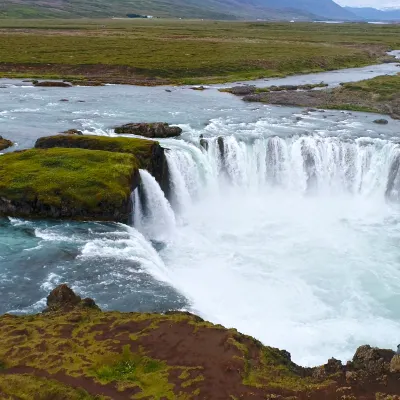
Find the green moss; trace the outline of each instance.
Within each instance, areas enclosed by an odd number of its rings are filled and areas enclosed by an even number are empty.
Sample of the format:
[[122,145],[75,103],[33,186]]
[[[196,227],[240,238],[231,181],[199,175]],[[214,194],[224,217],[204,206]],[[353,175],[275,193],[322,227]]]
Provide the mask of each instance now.
[[122,153],[129,153],[135,156],[134,164],[136,168],[146,168],[151,160],[153,147],[159,143],[157,142],[145,139],[131,138],[84,135],[57,135],[38,139],[35,146],[37,148],[51,148],[55,147],[76,148],[91,150],[97,150]]
[[9,200],[39,203],[46,207],[70,207],[74,210],[85,210],[95,217],[99,217],[108,206],[117,209],[125,204],[129,198],[136,160],[133,155],[92,150],[56,148],[52,149],[35,149],[7,154],[0,158],[0,196]]
[[92,396],[82,389],[77,389],[66,386],[57,381],[46,378],[42,378],[26,374],[0,375],[0,394],[3,393],[9,395],[12,399],[17,398],[23,400],[97,400],[108,400],[108,397],[100,396]]

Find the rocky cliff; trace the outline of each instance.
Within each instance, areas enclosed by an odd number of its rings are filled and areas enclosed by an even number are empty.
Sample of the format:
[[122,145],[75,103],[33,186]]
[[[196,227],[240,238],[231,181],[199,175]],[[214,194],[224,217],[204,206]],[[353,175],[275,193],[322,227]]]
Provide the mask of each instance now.
[[139,169],[147,169],[158,181],[165,193],[169,194],[169,177],[168,168],[163,148],[155,141],[132,138],[114,138],[98,136],[70,135],[58,135],[39,139],[36,144],[35,149],[11,153],[0,157],[0,216],[7,216],[41,218],[63,218],[68,219],[114,221],[127,223],[130,219],[132,209],[131,192],[140,185]]

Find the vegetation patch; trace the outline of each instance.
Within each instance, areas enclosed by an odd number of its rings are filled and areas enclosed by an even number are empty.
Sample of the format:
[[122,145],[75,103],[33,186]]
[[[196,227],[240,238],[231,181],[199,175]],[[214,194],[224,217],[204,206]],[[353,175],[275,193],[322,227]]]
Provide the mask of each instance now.
[[128,219],[130,194],[136,171],[136,160],[134,155],[95,150],[54,148],[52,149],[35,149],[7,154],[0,158],[0,199],[0,211],[7,215],[20,215],[26,212],[26,216],[37,217],[43,216],[59,218],[65,217],[81,219],[119,220],[124,221]]
[[149,85],[170,83],[183,84],[215,83],[249,79],[264,78],[368,65],[377,62],[384,57],[387,50],[400,47],[400,26],[374,26],[362,24],[328,25],[304,23],[264,23],[208,21],[180,21],[131,19],[127,20],[26,20],[0,20],[0,74],[9,76],[64,77],[115,83],[131,83]]

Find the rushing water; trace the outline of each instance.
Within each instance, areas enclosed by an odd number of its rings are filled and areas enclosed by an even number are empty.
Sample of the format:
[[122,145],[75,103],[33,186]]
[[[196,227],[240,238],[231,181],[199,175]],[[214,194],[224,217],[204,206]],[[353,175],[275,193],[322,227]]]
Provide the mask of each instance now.
[[[400,249],[398,244],[400,236],[400,171],[399,122],[391,120],[387,126],[372,124],[377,115],[334,111],[305,113],[300,109],[242,103],[240,99],[212,89],[202,92],[181,88],[142,88],[119,86],[88,88],[33,88],[15,81],[3,81],[0,91],[0,134],[17,142],[17,149],[31,147],[38,137],[70,128],[82,129],[87,133],[111,135],[111,127],[117,123],[160,120],[180,124],[184,131],[181,139],[163,139],[171,177],[172,198],[167,199],[152,176],[141,170],[141,188],[132,193],[134,208],[133,228],[119,224],[29,221],[14,219],[0,219],[0,312],[34,312],[43,308],[46,294],[59,283],[66,282],[83,295],[92,297],[105,309],[163,311],[169,309],[188,309],[213,321],[255,336],[267,344],[290,350],[295,361],[306,365],[322,363],[330,356],[347,360],[358,345],[367,343],[384,347],[394,347],[399,342],[400,320]],[[205,138],[207,150],[200,145],[200,134]]]

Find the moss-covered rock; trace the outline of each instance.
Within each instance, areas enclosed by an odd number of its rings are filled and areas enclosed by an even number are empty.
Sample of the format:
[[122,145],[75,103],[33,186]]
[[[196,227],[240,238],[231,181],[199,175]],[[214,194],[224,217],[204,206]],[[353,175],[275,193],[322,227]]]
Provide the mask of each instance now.
[[155,178],[168,199],[170,194],[169,175],[169,170],[165,155],[165,151],[158,142],[150,140],[134,138],[112,137],[89,135],[57,135],[55,136],[44,137],[37,140],[35,147],[44,149],[57,147],[68,148],[78,148],[90,150],[101,150],[106,151],[132,154],[135,158],[137,167],[148,170]]
[[[337,360],[331,359],[326,365],[316,368],[303,368],[293,363],[288,352],[263,345],[258,341],[235,330],[212,324],[188,313],[147,314],[135,313],[103,312],[96,308],[81,307],[74,294],[61,287],[52,292],[66,294],[52,296],[74,306],[36,315],[24,316],[3,315],[0,319],[0,398],[71,400],[93,400],[164,399],[168,400],[213,399],[239,399],[322,400],[355,399],[372,400],[377,398],[388,399],[400,394],[399,374],[390,372],[387,368],[371,371],[365,376],[361,365],[353,366],[351,362],[344,366]],[[376,353],[374,349],[366,355],[368,360]],[[357,357],[364,352],[360,350]]]
[[132,189],[138,185],[138,160],[131,154],[117,153],[95,150],[52,148],[54,149],[35,149],[19,152],[10,153],[0,157],[0,215],[9,216],[51,218],[63,218],[83,220],[101,220],[127,222],[131,211],[131,202],[130,197]]
[[6,139],[1,136],[0,137],[0,151],[3,150],[4,150],[12,146],[13,145],[13,141],[12,143],[11,141]]

